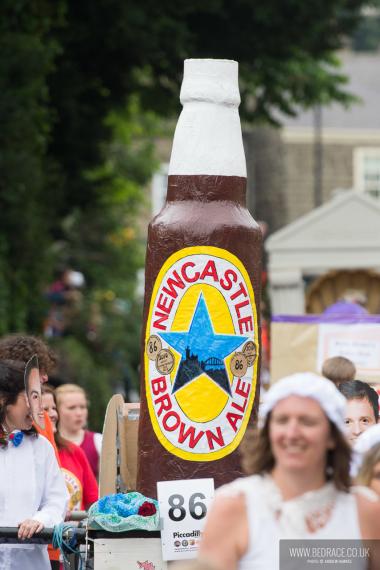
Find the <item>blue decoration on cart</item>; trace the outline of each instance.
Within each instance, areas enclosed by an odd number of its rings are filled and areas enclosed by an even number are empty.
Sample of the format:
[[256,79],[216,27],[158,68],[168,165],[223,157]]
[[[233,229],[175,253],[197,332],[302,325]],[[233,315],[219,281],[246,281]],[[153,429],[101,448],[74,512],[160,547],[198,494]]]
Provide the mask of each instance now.
[[[89,527],[95,529],[102,529],[111,532],[123,532],[131,530],[138,530],[157,531],[160,527],[160,523],[158,502],[137,492],[131,492],[104,496],[91,506],[88,513],[88,519]],[[144,516],[140,513],[150,513],[154,514]]]

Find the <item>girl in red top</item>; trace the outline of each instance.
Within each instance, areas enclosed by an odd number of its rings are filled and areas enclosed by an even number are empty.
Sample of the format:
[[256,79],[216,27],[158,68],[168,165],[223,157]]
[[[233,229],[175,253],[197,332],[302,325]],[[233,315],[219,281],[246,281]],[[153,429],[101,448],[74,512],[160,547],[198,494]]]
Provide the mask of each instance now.
[[56,389],[55,394],[58,407],[58,411],[60,419],[59,430],[60,435],[69,441],[81,447],[86,455],[95,476],[97,479],[99,470],[99,460],[101,448],[101,442],[102,438],[101,434],[90,431],[86,429],[88,414],[88,403],[85,391],[80,386],[73,384],[63,384]]
[[73,443],[66,440],[60,436],[57,430],[57,424],[59,419],[54,392],[49,386],[44,385],[42,388],[42,398],[44,409],[48,414],[52,424],[58,451],[61,467],[70,496],[69,505],[69,511],[78,510],[87,510],[92,503],[98,500],[98,485],[84,451],[78,446]]

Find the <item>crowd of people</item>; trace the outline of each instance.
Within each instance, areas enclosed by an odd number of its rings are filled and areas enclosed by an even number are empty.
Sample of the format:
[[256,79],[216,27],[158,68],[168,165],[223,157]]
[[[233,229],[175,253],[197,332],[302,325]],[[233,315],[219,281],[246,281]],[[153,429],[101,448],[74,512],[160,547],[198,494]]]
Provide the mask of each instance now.
[[[379,395],[369,384],[357,379],[355,365],[344,357],[335,357],[325,362],[321,376],[311,373],[297,373],[278,381],[263,395],[259,410],[259,427],[248,431],[242,450],[246,476],[218,489],[207,518],[196,567],[224,570],[279,569],[279,543],[281,539],[350,539],[355,540],[380,539],[380,446]],[[98,473],[101,435],[87,430],[88,401],[84,390],[76,384],[63,384],[55,389],[48,384],[49,376],[57,363],[55,354],[40,338],[21,335],[12,335],[0,340],[0,522],[2,526],[18,526],[19,539],[29,538],[46,526],[53,526],[69,518],[74,510],[86,510],[98,497]],[[0,568],[11,570],[60,568],[59,553],[41,544],[1,544],[0,551]],[[371,550],[372,568],[380,568],[380,551]]]

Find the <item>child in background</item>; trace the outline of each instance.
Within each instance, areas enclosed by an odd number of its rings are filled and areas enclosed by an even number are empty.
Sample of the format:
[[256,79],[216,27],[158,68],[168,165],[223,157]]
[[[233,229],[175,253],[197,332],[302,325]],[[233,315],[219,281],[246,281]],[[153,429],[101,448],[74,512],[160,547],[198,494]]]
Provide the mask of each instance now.
[[98,478],[99,468],[99,459],[100,455],[102,438],[101,434],[90,431],[86,429],[88,414],[88,403],[85,391],[80,386],[73,384],[63,384],[56,389],[55,393],[60,421],[59,428],[59,433],[64,439],[72,442],[82,448],[85,453],[96,478]]
[[48,414],[52,424],[59,455],[61,467],[70,496],[68,507],[69,511],[82,510],[87,510],[94,502],[98,500],[98,487],[97,482],[85,454],[81,448],[71,442],[64,439],[57,430],[59,420],[54,391],[49,385],[42,386],[42,401],[44,409]]
[[338,387],[342,383],[348,381],[354,380],[356,373],[356,368],[353,362],[347,358],[340,356],[336,356],[327,359],[324,361],[322,369],[322,376],[330,380]]

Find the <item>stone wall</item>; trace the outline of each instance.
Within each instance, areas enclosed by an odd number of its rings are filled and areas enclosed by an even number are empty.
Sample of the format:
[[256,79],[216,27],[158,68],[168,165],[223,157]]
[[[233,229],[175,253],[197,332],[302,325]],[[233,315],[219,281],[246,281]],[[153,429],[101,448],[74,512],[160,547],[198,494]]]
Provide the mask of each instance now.
[[[255,219],[265,220],[268,224],[270,233],[284,226],[311,211],[315,208],[315,146],[313,130],[309,129],[300,133],[289,129],[281,130],[268,127],[258,127],[244,130],[244,142],[246,153],[248,176],[248,202],[250,210]],[[322,149],[322,172],[321,185],[322,203],[330,200],[334,192],[354,188],[354,151],[356,147],[380,146],[380,135],[376,141],[370,136],[366,139],[361,132],[356,138],[354,132],[331,135],[328,131],[324,131]]]
[[[283,143],[285,148],[284,157],[284,165],[285,175],[284,179],[287,208],[287,218],[284,225],[293,221],[315,208],[314,192],[315,176],[315,150],[312,142],[296,143]],[[322,203],[331,199],[333,192],[338,189],[351,189],[353,185],[353,152],[355,145],[343,145],[324,143],[322,147]]]

